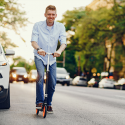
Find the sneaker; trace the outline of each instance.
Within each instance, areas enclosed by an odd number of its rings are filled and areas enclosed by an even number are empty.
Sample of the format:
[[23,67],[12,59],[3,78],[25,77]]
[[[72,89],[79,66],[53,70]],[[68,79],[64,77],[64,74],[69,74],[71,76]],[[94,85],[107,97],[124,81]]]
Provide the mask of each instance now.
[[36,104],[36,109],[42,109],[42,107],[43,103],[38,103],[40,104]]
[[47,106],[47,113],[53,113],[53,111],[51,106]]

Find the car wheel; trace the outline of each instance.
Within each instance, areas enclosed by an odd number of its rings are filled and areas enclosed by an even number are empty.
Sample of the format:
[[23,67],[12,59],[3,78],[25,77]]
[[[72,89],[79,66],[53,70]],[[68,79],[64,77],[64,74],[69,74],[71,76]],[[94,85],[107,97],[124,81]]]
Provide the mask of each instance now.
[[9,83],[12,83],[11,79],[10,81],[9,79]]
[[125,90],[125,84],[123,84],[123,90]]
[[24,83],[28,83],[28,80],[25,80]]
[[70,82],[69,83],[68,81],[67,86],[70,86]]
[[13,81],[11,80],[9,80],[9,83],[13,83]]
[[64,86],[64,83],[62,83],[62,86]]
[[0,103],[0,109],[9,109],[10,107],[10,86],[9,84],[8,90],[8,94],[6,100],[4,102]]
[[123,86],[121,84],[120,89],[121,90],[123,90]]

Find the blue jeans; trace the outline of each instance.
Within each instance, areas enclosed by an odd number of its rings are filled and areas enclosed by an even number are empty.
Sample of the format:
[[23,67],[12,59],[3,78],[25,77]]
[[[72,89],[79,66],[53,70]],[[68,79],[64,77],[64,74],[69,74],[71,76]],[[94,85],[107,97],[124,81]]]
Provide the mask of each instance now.
[[[47,66],[43,64],[43,61],[35,56],[35,63],[38,74],[38,76],[36,82],[36,104],[43,103],[44,101],[44,69],[48,67]],[[49,64],[49,71],[48,86],[48,92],[47,105],[50,106],[51,106],[52,98],[55,90],[56,82],[56,62],[50,66]]]

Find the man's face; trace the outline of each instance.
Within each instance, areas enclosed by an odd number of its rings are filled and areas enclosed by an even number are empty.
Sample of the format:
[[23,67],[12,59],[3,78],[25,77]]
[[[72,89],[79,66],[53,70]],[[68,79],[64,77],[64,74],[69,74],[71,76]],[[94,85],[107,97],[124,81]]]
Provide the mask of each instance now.
[[56,11],[54,10],[46,10],[48,11],[44,14],[46,18],[48,23],[53,23],[55,19],[57,16]]

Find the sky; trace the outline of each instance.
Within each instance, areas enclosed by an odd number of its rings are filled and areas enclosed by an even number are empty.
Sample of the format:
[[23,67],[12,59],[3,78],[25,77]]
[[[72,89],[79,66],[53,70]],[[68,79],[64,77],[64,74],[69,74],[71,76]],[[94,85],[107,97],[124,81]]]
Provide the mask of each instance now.
[[57,16],[56,20],[60,20],[62,19],[62,15],[68,10],[73,10],[75,8],[82,7],[82,6],[84,7],[91,3],[94,0],[18,0],[16,1],[22,5],[21,9],[25,11],[26,11],[26,16],[31,23],[31,24],[29,23],[25,28],[21,29],[20,28],[20,33],[23,38],[24,38],[26,42],[25,43],[21,40],[19,36],[14,33],[15,32],[10,30],[6,32],[8,32],[8,36],[11,40],[11,42],[13,42],[19,46],[19,47],[14,49],[15,51],[15,57],[17,56],[21,56],[27,60],[28,61],[34,58],[33,53],[33,49],[30,42],[31,38],[32,30],[34,23],[47,19],[44,16],[45,8],[49,5],[55,5],[57,10]]

